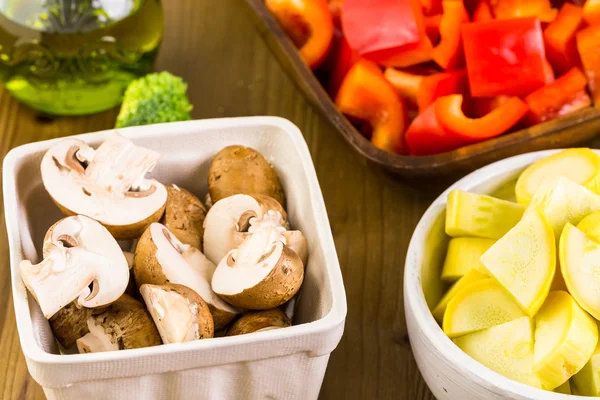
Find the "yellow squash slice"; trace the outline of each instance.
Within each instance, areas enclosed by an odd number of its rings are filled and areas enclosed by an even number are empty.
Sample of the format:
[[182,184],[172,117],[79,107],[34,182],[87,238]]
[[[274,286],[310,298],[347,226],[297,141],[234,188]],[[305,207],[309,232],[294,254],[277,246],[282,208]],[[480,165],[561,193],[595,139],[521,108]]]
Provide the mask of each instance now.
[[479,237],[493,239],[498,239],[511,229],[521,218],[526,208],[519,204],[499,199],[489,196],[466,192],[458,190],[454,190],[449,194],[446,215],[446,233],[452,237]]
[[529,316],[533,317],[544,302],[552,284],[556,268],[556,251],[554,235],[551,227],[543,217],[535,210],[528,211],[521,221],[502,238],[495,243],[487,252],[482,255],[481,261],[490,275],[496,279],[516,300],[522,308]]
[[568,394],[572,394],[571,390],[570,381],[566,381],[565,383],[553,390],[557,393]]
[[487,274],[480,271],[476,269],[472,269],[450,287],[434,309],[433,309],[432,313],[435,319],[441,324],[443,321],[443,317],[447,306],[450,301],[456,294],[469,285],[474,282],[482,279],[489,278]]
[[443,320],[443,331],[448,337],[453,338],[505,323],[524,316],[525,314],[511,296],[492,278],[487,278],[470,284],[459,291],[449,302]]
[[599,243],[600,243],[600,211],[589,214],[577,225],[577,228],[585,233],[589,237]]
[[544,304],[535,317],[534,372],[539,376],[542,388],[548,390],[553,390],[568,381],[571,377],[581,370],[590,358],[598,342],[598,330],[595,321],[577,303],[566,291],[552,291],[548,296]]
[[545,179],[560,176],[568,178],[572,181],[587,187],[592,191],[597,192],[596,184],[597,178],[600,174],[600,157],[590,149],[586,148],[578,148],[576,149],[568,149],[542,159],[532,164],[520,175],[515,188],[517,202],[526,205],[530,202],[536,191]]
[[495,240],[482,238],[468,237],[452,238],[449,243],[445,260],[442,271],[441,279],[450,282],[454,282],[466,274],[470,270],[474,268],[480,271],[484,270],[482,265],[479,260],[482,254],[490,248],[495,242]]
[[583,396],[600,396],[600,342],[599,342],[589,360],[585,365],[578,373],[574,375],[572,379],[574,383],[573,388],[573,394],[575,394],[575,387],[577,390],[577,394]]
[[534,387],[540,387],[539,379],[533,372],[533,356],[534,338],[533,321],[528,317],[522,317],[509,322],[453,339],[454,343],[466,353],[479,362],[489,368],[509,378]]
[[560,268],[567,287],[570,293],[579,304],[583,308],[595,318],[600,320],[600,244],[587,236],[582,231],[570,224],[566,224],[560,239],[559,250]]
[[556,240],[558,241],[563,228],[567,222],[576,225],[582,221],[584,217],[596,211],[600,210],[600,196],[592,192],[586,188],[564,177],[560,177],[555,179],[547,179],[539,188],[532,200],[526,212],[527,213],[533,209],[537,209],[551,225],[555,235]]

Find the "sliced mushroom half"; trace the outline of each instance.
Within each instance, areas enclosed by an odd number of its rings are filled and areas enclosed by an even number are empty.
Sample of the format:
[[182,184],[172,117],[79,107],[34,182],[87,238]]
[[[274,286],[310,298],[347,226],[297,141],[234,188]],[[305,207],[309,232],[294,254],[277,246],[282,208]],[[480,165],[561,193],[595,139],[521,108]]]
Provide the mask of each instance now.
[[251,220],[254,225],[263,227],[272,226],[284,231],[289,227],[285,210],[275,199],[262,195],[248,195],[241,194],[228,197],[218,201],[209,209],[204,222],[204,253],[213,263],[218,264],[229,251],[235,248],[240,240],[235,238],[237,233],[247,232],[251,225]]
[[149,223],[159,220],[162,216],[167,198],[167,192],[164,186],[155,180],[145,178],[146,173],[152,170],[160,157],[158,153],[135,145],[128,139],[116,133],[94,150],[79,139],[66,139],[59,142],[47,151],[41,162],[41,173],[44,186],[53,200],[65,215],[79,214],[88,216],[102,223],[118,239],[129,239],[138,237]]
[[282,242],[281,233],[274,227],[262,229],[248,237],[237,249],[231,250],[219,264],[213,276],[212,287],[215,292],[230,304],[238,307],[255,310],[264,310],[274,308],[286,302],[297,293],[303,281],[304,275],[304,266],[299,256]]
[[38,265],[24,259],[19,266],[22,280],[39,304],[45,317],[50,318],[58,311],[76,299],[80,306],[91,308],[107,305],[118,299],[125,291],[129,278],[129,270],[127,261],[120,247],[108,230],[96,221],[85,216],[79,215],[62,219],[49,229],[43,245],[44,260]]
[[139,348],[160,345],[161,341],[159,333],[143,304],[127,295],[124,295],[106,309],[100,313],[92,316],[87,321],[89,333],[77,340],[77,347],[80,353],[91,353]]
[[214,324],[212,315],[206,303],[196,292],[186,286],[174,284],[167,284],[159,285],[145,284],[139,289],[164,343],[181,343],[199,339],[210,338],[214,336]]
[[211,262],[196,248],[182,243],[163,225],[158,223],[152,223],[141,237],[136,249],[134,265],[134,275],[138,287],[147,284],[161,285],[168,282],[187,286],[196,292],[208,305],[214,319],[215,331],[223,328],[241,311],[221,299],[212,289],[211,282],[216,266]]
[[291,321],[283,311],[278,308],[269,310],[250,312],[242,316],[229,327],[227,331],[227,336],[232,336],[252,333],[284,328],[292,325]]
[[55,337],[64,348],[69,348],[75,344],[77,339],[82,337],[89,332],[87,321],[92,314],[92,309],[79,306],[74,301],[58,311],[49,321]]

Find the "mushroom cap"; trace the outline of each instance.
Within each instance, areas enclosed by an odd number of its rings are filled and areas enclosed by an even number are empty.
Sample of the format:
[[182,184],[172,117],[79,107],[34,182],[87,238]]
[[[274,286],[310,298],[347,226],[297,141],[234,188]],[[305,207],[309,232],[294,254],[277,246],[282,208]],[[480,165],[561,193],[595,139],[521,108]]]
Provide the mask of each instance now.
[[140,291],[148,309],[161,336],[163,343],[179,343],[206,338],[214,337],[214,324],[212,315],[206,303],[196,292],[186,286],[168,283],[160,285],[145,284],[141,286]]
[[285,205],[285,196],[277,173],[270,163],[258,152],[251,148],[238,145],[226,147],[219,152],[213,160],[209,169],[208,181],[209,193],[214,203],[222,199],[235,194],[260,194],[274,197],[280,204]]
[[160,222],[168,228],[182,243],[190,245],[202,250],[202,245],[204,229],[203,225],[206,214],[206,208],[200,199],[185,189],[173,184],[166,186],[168,195],[164,214]]
[[[25,259],[19,265],[23,282],[38,302],[46,318],[52,317],[56,312],[77,298],[79,306],[91,308],[107,305],[118,299],[125,291],[129,278],[129,270],[126,258],[118,244],[106,228],[94,220],[82,215],[64,218],[52,226],[47,233],[43,246],[44,261],[36,265]],[[92,283],[92,289],[88,288]]]
[[278,308],[268,310],[248,312],[235,321],[227,330],[227,336],[232,336],[252,333],[255,332],[288,327],[292,325],[291,321],[285,313]]
[[140,239],[136,249],[134,265],[134,274],[136,282],[139,288],[144,284],[162,285],[168,282],[189,287],[199,295],[207,304],[212,314],[216,331],[223,328],[241,311],[221,299],[212,289],[211,282],[216,266],[211,262],[196,248],[182,243],[163,225],[159,223],[153,223],[146,230]]
[[231,250],[218,266],[213,276],[212,283],[213,290],[227,302],[238,307],[254,310],[264,310],[274,308],[286,302],[296,294],[302,284],[304,276],[304,266],[299,256],[280,240],[274,240],[273,228],[260,230],[249,237],[236,249]]
[[44,186],[53,200],[65,215],[85,215],[102,223],[118,239],[129,239],[137,237],[149,223],[159,220],[163,214],[167,196],[167,192],[164,186],[155,180],[144,178],[145,174],[153,169],[160,156],[156,152],[136,146],[129,140],[116,133],[110,137],[95,151],[80,140],[71,138],[60,141],[46,152],[41,163],[41,173]]
[[[127,295],[123,295],[102,312],[89,318],[88,325],[90,333],[76,341],[80,352],[92,352],[112,350],[120,350],[147,347],[161,344],[160,335],[151,317],[142,303]],[[110,343],[106,343],[106,339],[110,339]],[[101,344],[100,350],[96,345]]]
[[282,206],[274,199],[268,196],[238,194],[223,199],[213,204],[206,216],[204,223],[204,252],[209,260],[216,264],[220,262],[228,252],[236,247],[236,233],[248,231],[254,225],[281,227],[283,231],[289,226],[286,213]]

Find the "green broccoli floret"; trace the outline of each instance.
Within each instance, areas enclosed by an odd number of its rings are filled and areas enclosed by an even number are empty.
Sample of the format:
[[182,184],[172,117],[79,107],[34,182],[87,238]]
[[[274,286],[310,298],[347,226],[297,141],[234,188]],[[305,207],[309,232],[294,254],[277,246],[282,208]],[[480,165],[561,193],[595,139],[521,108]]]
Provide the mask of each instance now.
[[182,79],[167,72],[161,72],[147,75],[130,83],[125,92],[123,102],[116,123],[117,128],[187,120],[191,119],[190,112],[193,108],[186,95],[187,84]]

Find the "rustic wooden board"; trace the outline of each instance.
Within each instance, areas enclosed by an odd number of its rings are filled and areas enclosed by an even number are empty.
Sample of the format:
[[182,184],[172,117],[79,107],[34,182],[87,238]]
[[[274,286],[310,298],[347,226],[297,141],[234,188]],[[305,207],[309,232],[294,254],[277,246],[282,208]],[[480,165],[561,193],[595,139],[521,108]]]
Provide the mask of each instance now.
[[514,155],[543,149],[567,147],[590,140],[600,132],[600,108],[591,108],[574,113],[565,118],[552,121],[490,140],[464,147],[454,151],[432,156],[420,157],[402,156],[381,151],[373,146],[338,112],[330,98],[312,73],[301,60],[293,44],[286,36],[264,5],[264,0],[246,0],[252,15],[253,20],[274,54],[294,81],[316,108],[335,128],[344,139],[365,162],[387,173],[410,181],[425,178],[436,179],[449,176],[455,177],[495,161]]
[[[300,127],[309,145],[323,191],[348,294],[348,313],[345,334],[339,346],[331,357],[321,394],[322,399],[392,399],[433,400],[416,367],[407,337],[402,296],[403,264],[409,240],[416,223],[436,193],[431,189],[418,191],[374,173],[363,165],[335,129],[305,97],[295,84],[288,70],[280,64],[252,18],[246,3],[238,0],[221,0],[217,5],[211,0],[171,0],[165,2],[166,34],[158,65],[158,69],[167,69],[187,79],[195,118],[252,115],[276,115],[290,119]],[[28,142],[109,128],[114,124],[116,110],[88,117],[48,120],[14,101],[6,92],[0,90],[0,157],[4,157],[10,148]],[[1,211],[0,240],[0,399],[44,399],[42,389],[29,377],[19,343],[10,291],[6,232]]]

